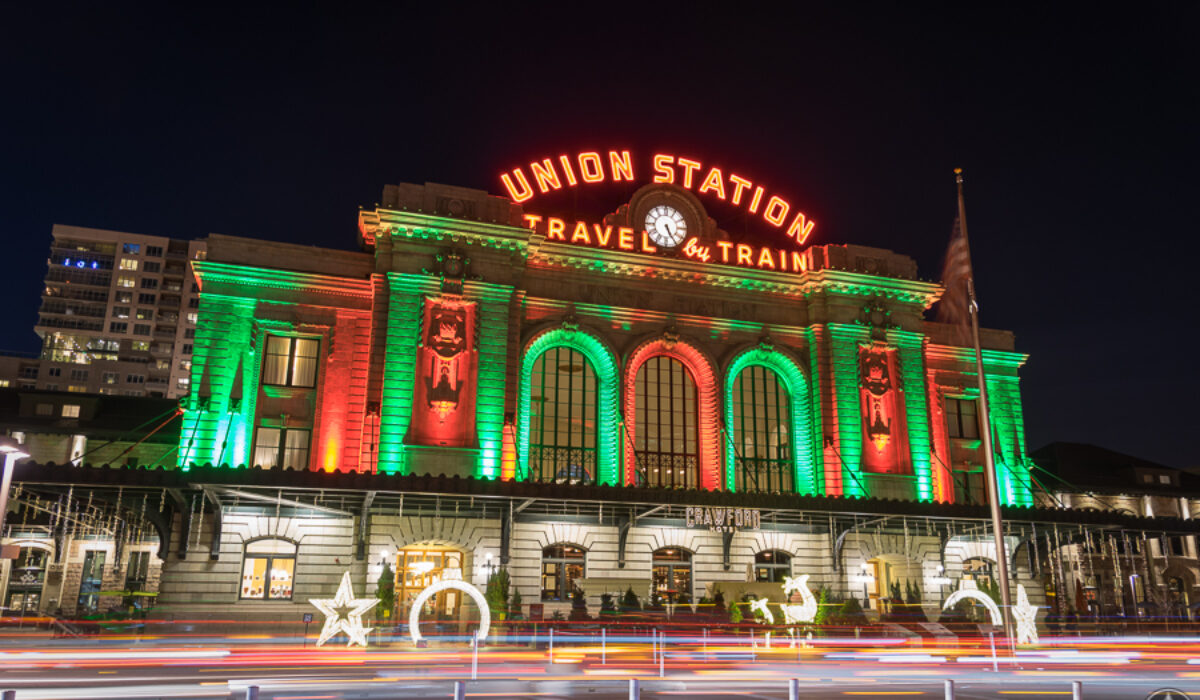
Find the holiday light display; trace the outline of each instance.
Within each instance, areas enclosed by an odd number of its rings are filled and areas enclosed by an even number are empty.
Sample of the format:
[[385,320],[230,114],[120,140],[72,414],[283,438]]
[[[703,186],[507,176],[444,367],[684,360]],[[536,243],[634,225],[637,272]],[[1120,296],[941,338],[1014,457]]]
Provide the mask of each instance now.
[[330,639],[340,633],[346,633],[348,647],[357,644],[363,647],[367,646],[366,634],[373,628],[364,628],[362,617],[380,602],[376,599],[356,599],[353,593],[350,572],[346,571],[333,599],[310,599],[310,603],[327,617],[316,644],[320,648]]
[[480,612],[480,620],[478,629],[475,636],[477,642],[484,642],[488,636],[490,625],[490,614],[487,602],[483,594],[474,586],[460,579],[445,577],[421,591],[411,605],[409,617],[409,626],[410,636],[414,644],[419,644],[422,639],[419,629],[419,618],[424,605],[433,595],[446,590],[457,590],[465,593],[474,600]]
[[1003,627],[1003,619],[999,608],[994,600],[987,594],[975,587],[974,581],[964,579],[960,584],[960,588],[947,597],[943,605],[943,610],[948,610],[961,601],[969,599],[974,600],[982,605],[988,610],[993,626]]

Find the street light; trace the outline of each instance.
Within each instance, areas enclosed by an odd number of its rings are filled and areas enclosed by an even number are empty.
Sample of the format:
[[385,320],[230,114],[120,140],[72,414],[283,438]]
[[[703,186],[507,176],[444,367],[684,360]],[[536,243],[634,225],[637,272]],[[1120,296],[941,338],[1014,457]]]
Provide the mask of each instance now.
[[0,538],[3,538],[4,526],[7,512],[9,493],[14,465],[18,461],[29,457],[29,454],[21,450],[21,445],[15,440],[9,437],[0,437],[0,451],[4,456],[3,474],[0,480]]

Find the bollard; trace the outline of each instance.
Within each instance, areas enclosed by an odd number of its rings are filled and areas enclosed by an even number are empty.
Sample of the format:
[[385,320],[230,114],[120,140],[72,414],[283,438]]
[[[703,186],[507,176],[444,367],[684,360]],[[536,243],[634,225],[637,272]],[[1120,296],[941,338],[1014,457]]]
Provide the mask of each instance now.
[[659,674],[660,678],[664,677],[665,647],[665,631],[660,638],[659,643]]
[[795,678],[789,680],[789,700],[799,700],[800,696],[799,694],[800,690],[799,679],[793,679]]
[[606,628],[602,628],[601,633],[602,659],[602,665],[606,665]]
[[1072,696],[1073,700],[1082,700],[1083,696],[1082,687],[1082,681],[1072,681]]
[[628,700],[640,700],[640,684],[638,679],[629,679],[629,687]]
[[479,640],[476,635],[472,640],[473,653],[472,658],[472,681],[477,679]]
[[944,682],[944,700],[955,700],[954,680],[946,679]]
[[555,628],[551,627],[549,633],[549,662],[553,664],[554,640],[554,629]]
[[246,700],[258,700],[259,696],[259,686],[247,686]]
[[993,668],[993,672],[998,673],[998,663],[994,639],[994,634],[991,632],[989,632],[989,638],[991,649],[992,662]]
[[454,681],[454,700],[465,700],[465,682],[461,681]]

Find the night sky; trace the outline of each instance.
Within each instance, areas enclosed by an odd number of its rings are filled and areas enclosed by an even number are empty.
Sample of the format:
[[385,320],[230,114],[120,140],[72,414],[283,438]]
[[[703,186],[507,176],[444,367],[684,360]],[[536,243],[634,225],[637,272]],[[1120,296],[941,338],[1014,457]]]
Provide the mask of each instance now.
[[[28,3],[0,8],[0,221],[9,272],[0,279],[7,321],[0,332],[0,350],[30,352],[52,223],[188,238],[219,233],[353,249],[358,206],[373,207],[386,183],[430,181],[500,191],[499,172],[557,153],[633,149],[644,182],[652,152],[677,152],[739,171],[776,189],[818,222],[810,242],[874,245],[913,255],[924,278],[937,279],[955,214],[953,167],[965,168],[969,222],[984,326],[1015,330],[1019,350],[1031,354],[1022,385],[1030,448],[1054,441],[1089,442],[1174,466],[1197,466],[1194,362],[1197,334],[1197,190],[1200,3],[1139,3],[1102,15],[1095,4],[1070,7],[960,3],[940,8],[856,5],[857,13],[798,7],[784,14],[744,2],[745,14],[703,11],[700,4],[602,6],[593,12],[503,3],[488,9],[296,5],[267,11],[211,3],[192,13],[169,3]],[[629,193],[600,187],[577,199],[535,202],[602,215]],[[712,206],[721,225],[764,241],[784,243],[779,233]]]

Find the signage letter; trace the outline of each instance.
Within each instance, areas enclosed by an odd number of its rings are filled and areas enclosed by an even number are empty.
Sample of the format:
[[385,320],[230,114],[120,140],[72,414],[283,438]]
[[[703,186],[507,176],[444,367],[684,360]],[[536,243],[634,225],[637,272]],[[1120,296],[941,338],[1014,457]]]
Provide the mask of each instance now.
[[733,244],[733,243],[726,241],[717,241],[717,244],[721,251],[722,263],[729,263],[729,251]]
[[625,150],[618,153],[617,151],[609,151],[610,164],[613,182],[620,182],[622,179],[632,181],[634,178],[630,152],[631,151]]
[[515,187],[507,172],[501,175],[502,182],[514,202],[519,203],[529,200],[533,196],[533,192],[521,168],[517,168],[512,172],[520,186],[519,189]]
[[578,221],[571,239],[571,243],[582,242],[591,246],[591,242],[586,222]]
[[603,166],[601,158],[599,154],[594,152],[579,153],[580,174],[584,182],[589,183],[594,183],[603,181],[604,177]]
[[623,250],[632,251],[634,250],[633,229],[628,227],[618,227],[618,247]]
[[653,158],[653,165],[655,173],[653,180],[654,183],[666,183],[670,184],[674,183],[674,169],[669,166],[674,162],[674,157],[670,155],[660,154],[656,154]]
[[577,185],[577,181],[569,158],[565,154],[559,156],[559,161],[564,170],[564,174],[568,183],[568,185],[573,186]]
[[768,222],[777,227],[782,226],[790,207],[788,203],[777,196],[772,196],[769,201],[766,209],[764,212],[764,217]]
[[682,187],[690,189],[692,186],[692,176],[693,172],[699,169],[701,164],[699,162],[683,158],[679,158],[677,162],[680,166],[684,168],[684,173]]
[[656,252],[655,246],[651,245],[649,241],[649,237],[647,232],[644,229],[642,232],[642,237],[641,252],[651,254]]
[[798,212],[787,232],[788,236],[794,238],[798,244],[803,245],[815,226],[815,221],[807,220],[803,213]]
[[698,190],[702,194],[711,190],[715,192],[720,199],[724,200],[726,197],[722,172],[719,168],[713,167]]
[[561,183],[550,159],[548,158],[542,161],[542,164],[535,163],[531,163],[531,169],[540,191],[544,194],[551,189],[561,189]]
[[612,234],[612,225],[604,226],[602,231],[600,224],[593,224],[593,228],[596,236],[598,245],[602,247],[607,247]]
[[752,185],[752,182],[744,179],[731,172],[730,179],[734,184],[734,189],[731,201],[732,205],[737,205],[741,203],[742,194],[744,190]]
[[562,219],[552,217],[548,219],[548,227],[547,239],[561,240],[564,241],[566,240],[564,235],[565,223]]
[[528,214],[524,214],[523,218],[525,219],[528,224],[528,227],[535,230],[538,223],[542,222],[542,216],[538,215]]
[[776,269],[771,249],[763,247],[760,251],[758,262],[758,267],[761,268],[768,267],[772,269]]

